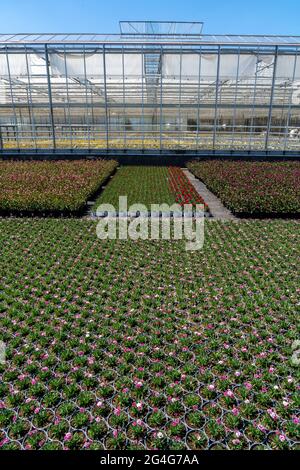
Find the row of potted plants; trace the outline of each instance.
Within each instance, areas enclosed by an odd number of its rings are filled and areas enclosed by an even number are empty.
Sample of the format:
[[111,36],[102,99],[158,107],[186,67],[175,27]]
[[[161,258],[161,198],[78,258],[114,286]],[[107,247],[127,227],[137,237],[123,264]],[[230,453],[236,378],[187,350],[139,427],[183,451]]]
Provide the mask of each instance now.
[[299,432],[297,369],[292,361],[293,343],[297,338],[297,306],[299,299],[297,252],[299,241],[298,223],[291,221],[242,221],[238,223],[207,221],[204,247],[201,252],[186,252],[184,241],[118,240],[99,240],[96,236],[96,223],[90,220],[20,219],[1,219],[0,224],[1,257],[0,328],[1,339],[6,345],[6,363],[0,365],[0,449],[48,449],[143,448],[152,449],[261,448],[280,449],[297,447]]
[[102,184],[116,167],[117,161],[106,161],[101,159],[93,161],[88,160],[66,161],[0,161],[0,211],[78,211],[84,206],[87,200]]
[[261,162],[239,161],[227,161],[215,160],[209,161],[189,162],[187,166],[194,175],[203,181],[222,201],[227,207],[237,214],[267,215],[286,214],[300,214],[300,162],[296,161],[288,162]]
[[170,166],[171,167],[157,166],[124,166],[119,169],[114,177],[107,186],[96,202],[95,207],[102,203],[108,203],[118,207],[119,201],[119,196],[127,196],[127,202],[128,206],[139,203],[145,205],[149,211],[151,204],[166,204],[170,205],[177,203],[181,205],[186,204],[204,204],[203,200],[185,175],[180,167]]

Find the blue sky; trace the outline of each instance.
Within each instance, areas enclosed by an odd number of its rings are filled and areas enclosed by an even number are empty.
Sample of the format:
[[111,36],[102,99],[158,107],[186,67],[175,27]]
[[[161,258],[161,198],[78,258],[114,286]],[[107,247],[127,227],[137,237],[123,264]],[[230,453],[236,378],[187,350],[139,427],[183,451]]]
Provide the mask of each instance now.
[[35,32],[118,32],[118,23],[119,19],[130,20],[170,20],[205,21],[203,33],[259,34],[289,34],[300,35],[300,0],[204,0],[63,0],[1,0],[0,5],[0,33]]

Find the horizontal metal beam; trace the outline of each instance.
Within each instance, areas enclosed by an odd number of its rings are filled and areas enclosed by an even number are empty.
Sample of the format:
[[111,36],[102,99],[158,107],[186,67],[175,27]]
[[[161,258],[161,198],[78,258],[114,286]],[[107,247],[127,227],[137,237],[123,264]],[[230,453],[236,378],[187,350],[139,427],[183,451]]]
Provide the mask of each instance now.
[[[86,102],[78,103],[53,103],[53,109],[65,109],[66,107],[75,108],[82,108],[84,109],[88,108],[96,110],[99,109],[105,109],[105,104],[94,101],[93,104],[87,106]],[[126,103],[125,107],[123,103],[114,103],[112,102],[108,104],[108,109],[119,109],[128,108],[141,110],[141,102],[137,103]],[[180,108],[185,109],[198,109],[198,107],[205,109],[214,109],[214,103],[213,100],[211,104],[187,103],[181,103]],[[273,104],[272,108],[281,110],[284,109],[300,110],[300,105],[278,104]],[[47,102],[43,103],[31,103],[32,108],[41,109],[46,109],[48,104]],[[167,109],[169,108],[178,109],[180,104],[172,103],[162,103],[162,107]],[[160,109],[160,103],[155,104],[151,103],[144,103],[142,107],[151,109],[155,108]],[[235,108],[248,110],[246,109],[252,108],[252,103],[247,104],[236,104]],[[218,109],[233,109],[232,103],[224,104],[218,103]],[[22,109],[28,109],[28,103],[15,103],[15,108]],[[269,103],[264,104],[256,104],[254,108],[269,110]],[[4,109],[11,110],[12,108],[11,104],[8,105],[0,104],[0,109]]]
[[0,35],[0,43],[5,44],[79,44],[142,44],[147,45],[151,44],[162,45],[168,44],[181,45],[187,44],[200,45],[220,45],[224,44],[264,46],[300,46],[300,36],[266,35],[209,35],[205,34],[189,36],[184,34],[164,35],[157,34],[153,35],[146,34],[142,35],[105,34],[91,33],[31,33],[20,33],[16,34],[4,34]]
[[34,157],[37,159],[47,156],[52,157],[60,156],[63,158],[75,156],[79,156],[84,157],[93,156],[101,158],[107,156],[112,156],[127,155],[131,157],[138,156],[168,156],[172,157],[177,156],[181,156],[185,158],[200,157],[229,157],[233,156],[237,159],[247,159],[247,157],[262,158],[283,158],[300,160],[300,151],[267,151],[249,150],[245,151],[241,150],[216,150],[206,149],[185,151],[181,149],[164,149],[160,150],[150,149],[108,149],[96,148],[88,149],[68,148],[56,149],[42,148],[38,149],[34,148],[30,149],[0,149],[0,158],[13,158],[15,157],[24,159]]

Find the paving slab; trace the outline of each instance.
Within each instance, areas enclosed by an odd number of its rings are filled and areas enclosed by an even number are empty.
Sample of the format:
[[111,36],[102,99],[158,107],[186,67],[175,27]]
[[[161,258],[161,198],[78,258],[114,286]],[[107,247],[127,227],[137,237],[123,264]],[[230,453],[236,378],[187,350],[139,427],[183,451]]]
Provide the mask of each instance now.
[[239,220],[228,208],[226,208],[223,204],[219,198],[209,190],[205,184],[198,179],[187,169],[183,168],[182,170],[196,190],[203,199],[208,206],[211,214],[214,219],[223,220]]

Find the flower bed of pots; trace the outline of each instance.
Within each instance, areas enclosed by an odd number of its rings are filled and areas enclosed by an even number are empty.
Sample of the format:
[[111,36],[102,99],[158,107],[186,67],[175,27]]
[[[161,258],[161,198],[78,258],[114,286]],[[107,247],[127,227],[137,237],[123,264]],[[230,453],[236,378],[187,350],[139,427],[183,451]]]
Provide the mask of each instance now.
[[1,273],[0,312],[0,335],[6,346],[6,363],[0,365],[0,449],[244,449],[259,448],[274,449],[299,448],[299,418],[297,368],[292,362],[293,342],[299,338],[297,333],[299,293],[297,256],[299,243],[299,223],[295,221],[207,221],[204,249],[198,252],[186,252],[184,240],[147,241],[97,240],[95,221],[72,219],[59,220],[53,219],[0,219]]
[[119,196],[127,196],[128,207],[133,204],[144,204],[149,212],[151,209],[151,204],[177,204],[181,206],[185,204],[191,204],[194,208],[196,204],[204,204],[206,211],[208,209],[204,201],[195,189],[183,172],[181,168],[177,167],[155,166],[125,166],[120,168],[96,201],[95,208],[100,204],[106,203],[111,204],[117,208],[119,204]]
[[192,173],[206,184],[208,188],[218,196],[226,206],[239,216],[275,216],[279,215],[296,216],[300,216],[300,162],[296,161],[290,162],[260,162],[238,161],[219,161],[213,161],[189,162],[187,166]]
[[79,211],[85,206],[87,199],[95,193],[117,166],[117,161],[100,160],[54,161],[0,161],[0,212],[8,213],[29,212],[37,213],[46,212],[66,212],[70,213]]

